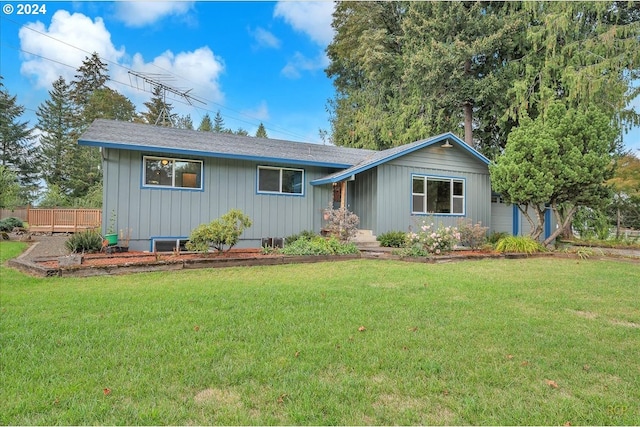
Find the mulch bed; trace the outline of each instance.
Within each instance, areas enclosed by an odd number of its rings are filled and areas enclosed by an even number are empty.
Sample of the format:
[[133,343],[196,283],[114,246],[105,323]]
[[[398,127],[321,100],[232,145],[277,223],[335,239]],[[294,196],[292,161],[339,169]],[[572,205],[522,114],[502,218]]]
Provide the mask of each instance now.
[[[220,253],[205,253],[207,254],[189,252],[171,253],[153,253],[138,251],[132,251],[108,254],[104,253],[83,254],[80,267],[115,266],[151,264],[163,264],[178,263],[190,260],[204,259],[208,260],[239,259],[249,259],[257,257],[273,257],[273,255],[263,255],[259,249],[232,249],[231,251]],[[60,268],[60,262],[57,258],[36,261],[37,264],[48,268]]]

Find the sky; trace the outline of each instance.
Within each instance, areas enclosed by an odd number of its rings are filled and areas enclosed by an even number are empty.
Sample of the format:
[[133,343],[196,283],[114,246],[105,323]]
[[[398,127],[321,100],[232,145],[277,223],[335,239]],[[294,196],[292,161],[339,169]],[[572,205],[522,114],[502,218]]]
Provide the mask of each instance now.
[[[96,51],[109,68],[110,87],[128,97],[140,112],[147,111],[143,104],[151,99],[151,85],[130,72],[144,75],[191,96],[189,100],[168,92],[167,99],[176,114],[190,115],[196,129],[205,114],[213,118],[219,110],[226,127],[236,130],[242,128],[254,135],[260,123],[264,124],[269,137],[298,141],[321,143],[320,129],[330,133],[328,102],[336,94],[332,83],[324,71],[329,63],[325,50],[333,37],[331,22],[334,2],[286,1],[189,1],[135,2],[78,1],[72,2],[45,1],[38,3],[3,2],[0,17],[0,74],[7,89],[25,109],[24,117],[33,127],[37,122],[35,112],[40,104],[49,98],[52,82],[62,75],[69,83],[84,59]],[[640,148],[640,126],[622,137],[626,148],[637,153]],[[635,101],[636,109],[640,109],[640,98]]]

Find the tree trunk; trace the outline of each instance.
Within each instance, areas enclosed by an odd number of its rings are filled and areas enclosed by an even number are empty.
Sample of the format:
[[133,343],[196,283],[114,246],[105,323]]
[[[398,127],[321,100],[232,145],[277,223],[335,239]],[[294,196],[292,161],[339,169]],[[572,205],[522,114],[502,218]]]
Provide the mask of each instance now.
[[[473,147],[473,130],[472,126],[473,122],[473,103],[469,100],[465,100],[463,104],[464,122],[465,136],[464,140],[467,145]],[[465,60],[464,69],[466,75],[470,78],[471,70],[471,59]]]
[[545,239],[543,243],[545,246],[549,246],[553,240],[559,236],[562,232],[571,222],[577,210],[576,206],[571,207],[563,216],[559,211],[556,205],[553,203],[551,207],[559,226],[556,229],[550,236]]

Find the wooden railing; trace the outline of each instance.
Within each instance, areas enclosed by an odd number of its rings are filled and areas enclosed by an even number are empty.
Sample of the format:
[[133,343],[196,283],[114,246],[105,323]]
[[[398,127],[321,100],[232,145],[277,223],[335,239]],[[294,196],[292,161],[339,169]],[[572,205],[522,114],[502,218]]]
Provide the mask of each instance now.
[[41,209],[28,209],[27,214],[27,221],[29,225],[29,231],[36,232],[76,232],[82,230],[93,228],[100,228],[102,220],[102,209],[65,209],[61,208],[49,209]]

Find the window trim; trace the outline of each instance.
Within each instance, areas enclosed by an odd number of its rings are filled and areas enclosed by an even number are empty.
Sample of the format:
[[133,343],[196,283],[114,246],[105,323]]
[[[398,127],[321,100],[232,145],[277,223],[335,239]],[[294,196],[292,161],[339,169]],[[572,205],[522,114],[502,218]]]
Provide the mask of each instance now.
[[[190,191],[204,191],[204,160],[180,158],[167,156],[147,155],[143,155],[142,162],[142,174],[141,178],[142,184],[142,188],[171,190]],[[146,175],[147,171],[146,164],[146,160],[167,160],[173,163],[172,176],[172,185],[148,184]],[[181,187],[175,186],[175,162],[185,162],[196,163],[200,165],[200,187]]]
[[[256,193],[266,195],[276,195],[293,196],[300,197],[305,195],[305,170],[303,169],[286,167],[258,165],[256,175]],[[301,193],[295,193],[283,192],[282,189],[283,184],[282,179],[283,175],[283,171],[290,171],[301,172]],[[260,190],[260,170],[275,170],[279,171],[279,191],[270,191]]]
[[[442,176],[426,174],[415,174],[411,174],[411,190],[410,207],[412,215],[452,216],[466,216],[466,178],[460,177]],[[450,187],[450,210],[453,211],[454,205],[454,199],[462,200],[462,212],[454,213],[453,212],[445,213],[427,212],[427,182],[430,178],[434,181],[449,181]],[[416,193],[413,191],[414,185],[414,179],[423,179],[424,193]],[[424,196],[422,211],[416,211],[414,205],[414,196]],[[462,184],[462,195],[454,195],[454,183],[458,182]]]

